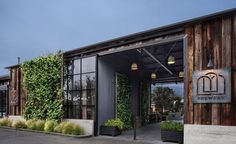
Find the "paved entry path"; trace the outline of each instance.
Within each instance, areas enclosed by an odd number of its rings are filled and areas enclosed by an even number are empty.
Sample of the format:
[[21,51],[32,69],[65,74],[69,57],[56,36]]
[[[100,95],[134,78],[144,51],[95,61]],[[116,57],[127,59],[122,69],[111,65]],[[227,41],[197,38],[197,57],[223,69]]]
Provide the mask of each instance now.
[[39,133],[29,132],[10,129],[6,129],[0,128],[0,144],[174,144],[172,143],[162,142],[161,140],[160,131],[160,127],[158,123],[156,124],[148,125],[148,126],[140,128],[137,131],[137,140],[133,142],[133,131],[126,131],[122,133],[122,135],[114,137],[106,136],[102,136],[86,138],[77,138],[60,136],[50,135]]
[[148,144],[148,142],[135,141],[135,142],[131,140],[118,139],[114,139],[110,137],[106,137],[100,136],[96,137],[84,138],[76,138],[59,136],[43,134],[39,133],[30,132],[15,130],[10,129],[6,129],[0,128],[0,144]]
[[[166,142],[162,142],[161,139],[160,127],[160,123],[154,123],[156,124],[151,124],[144,127],[139,128],[136,133],[137,133],[136,139],[139,141],[144,142],[152,143],[157,144],[176,144],[174,143]],[[133,138],[133,130],[129,130],[131,131],[126,131],[122,132],[122,135],[115,137],[114,138],[114,139],[127,140],[132,140]]]

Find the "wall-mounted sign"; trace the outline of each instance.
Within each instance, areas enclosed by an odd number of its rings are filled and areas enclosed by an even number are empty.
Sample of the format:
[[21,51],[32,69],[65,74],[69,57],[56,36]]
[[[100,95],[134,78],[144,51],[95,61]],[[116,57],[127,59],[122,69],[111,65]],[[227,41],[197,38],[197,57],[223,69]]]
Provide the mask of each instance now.
[[231,101],[231,69],[211,69],[213,70],[195,71],[194,70],[193,77],[193,82],[192,80],[193,86],[193,103],[230,103]]
[[18,105],[18,95],[16,90],[12,90],[9,96],[10,105],[14,105],[14,106]]

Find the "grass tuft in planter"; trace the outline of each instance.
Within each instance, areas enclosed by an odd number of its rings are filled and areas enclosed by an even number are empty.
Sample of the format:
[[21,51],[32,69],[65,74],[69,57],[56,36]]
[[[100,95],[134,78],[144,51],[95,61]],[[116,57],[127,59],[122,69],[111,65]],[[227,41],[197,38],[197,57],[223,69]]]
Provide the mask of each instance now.
[[173,141],[181,143],[183,143],[183,124],[178,122],[168,121],[164,121],[166,122],[162,122],[160,126],[161,126],[161,137],[162,141]]
[[78,125],[70,122],[66,122],[62,127],[62,133],[65,134],[79,135],[84,133],[84,130]]
[[43,120],[37,120],[35,124],[36,125],[36,129],[34,130],[44,131],[45,121]]
[[25,122],[26,121],[22,121],[21,120],[13,122],[12,127],[17,128],[23,128],[23,129],[27,128],[27,126]]
[[44,129],[45,132],[54,132],[54,128],[56,127],[57,123],[55,120],[49,120],[45,122]]
[[111,119],[106,121],[100,128],[100,133],[101,135],[105,135],[116,136],[121,134],[123,127],[124,123],[118,118],[116,119]]
[[55,132],[62,133],[64,125],[68,122],[61,122],[61,123],[57,125],[54,129]]
[[32,120],[28,120],[27,119],[26,124],[28,128],[28,129],[35,130],[36,130],[36,120],[30,119]]
[[13,121],[7,118],[3,118],[5,119],[1,119],[0,122],[0,126],[6,126],[11,127],[13,122]]

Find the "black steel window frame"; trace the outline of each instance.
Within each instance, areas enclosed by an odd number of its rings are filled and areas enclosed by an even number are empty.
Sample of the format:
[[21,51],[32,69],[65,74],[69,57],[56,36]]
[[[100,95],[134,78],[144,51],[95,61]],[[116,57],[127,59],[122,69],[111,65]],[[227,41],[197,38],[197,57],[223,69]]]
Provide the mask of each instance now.
[[[96,116],[95,117],[96,110],[95,112],[96,96],[96,80],[97,82],[96,73],[96,59],[97,61],[96,56],[92,55],[84,57],[81,55],[80,57],[76,57],[72,59],[66,59],[64,62],[64,75],[63,73],[64,79],[64,98],[66,98],[66,102],[64,99],[64,107],[65,113],[64,117],[66,118],[77,119],[90,119],[95,120]],[[82,62],[84,58],[88,58],[90,57],[94,57],[94,71],[85,72],[81,72],[83,71],[83,66]],[[94,74],[94,83],[93,87],[89,88],[83,88],[83,79],[82,77],[87,74]],[[90,92],[90,104],[88,104],[84,105],[82,101],[83,97],[83,92],[86,92],[85,91]],[[74,78],[75,76],[79,76],[79,89],[75,89],[74,84]],[[74,69],[75,65],[74,61],[79,59],[79,73],[74,73]],[[74,92],[78,92],[79,99],[78,104],[74,104],[73,100],[75,95],[73,95]],[[85,107],[87,108],[86,113],[87,117],[85,118],[83,117],[83,113],[82,109]],[[70,92],[71,94],[71,101],[73,102],[70,102],[68,97]],[[71,66],[70,72],[69,73],[68,67]],[[87,100],[88,99],[88,95],[86,95]],[[65,79],[66,81],[66,88],[65,85]],[[71,88],[69,86],[70,84]],[[65,72],[66,69],[66,74]]]

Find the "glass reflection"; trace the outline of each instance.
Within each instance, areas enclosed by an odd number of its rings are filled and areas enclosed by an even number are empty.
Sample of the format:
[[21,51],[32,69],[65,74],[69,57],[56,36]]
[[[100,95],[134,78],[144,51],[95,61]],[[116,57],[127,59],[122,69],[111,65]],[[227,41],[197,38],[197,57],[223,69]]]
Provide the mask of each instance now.
[[73,84],[73,90],[80,90],[81,88],[81,76],[79,75],[74,75]]
[[82,61],[82,73],[93,72],[95,71],[95,63],[96,65],[95,61],[95,57],[90,57],[86,58],[83,58]]
[[74,60],[74,69],[73,74],[80,74],[80,59],[76,59],[78,60]]
[[91,73],[87,74],[83,74],[82,77],[82,85],[83,89],[90,89],[95,88],[95,73]]

